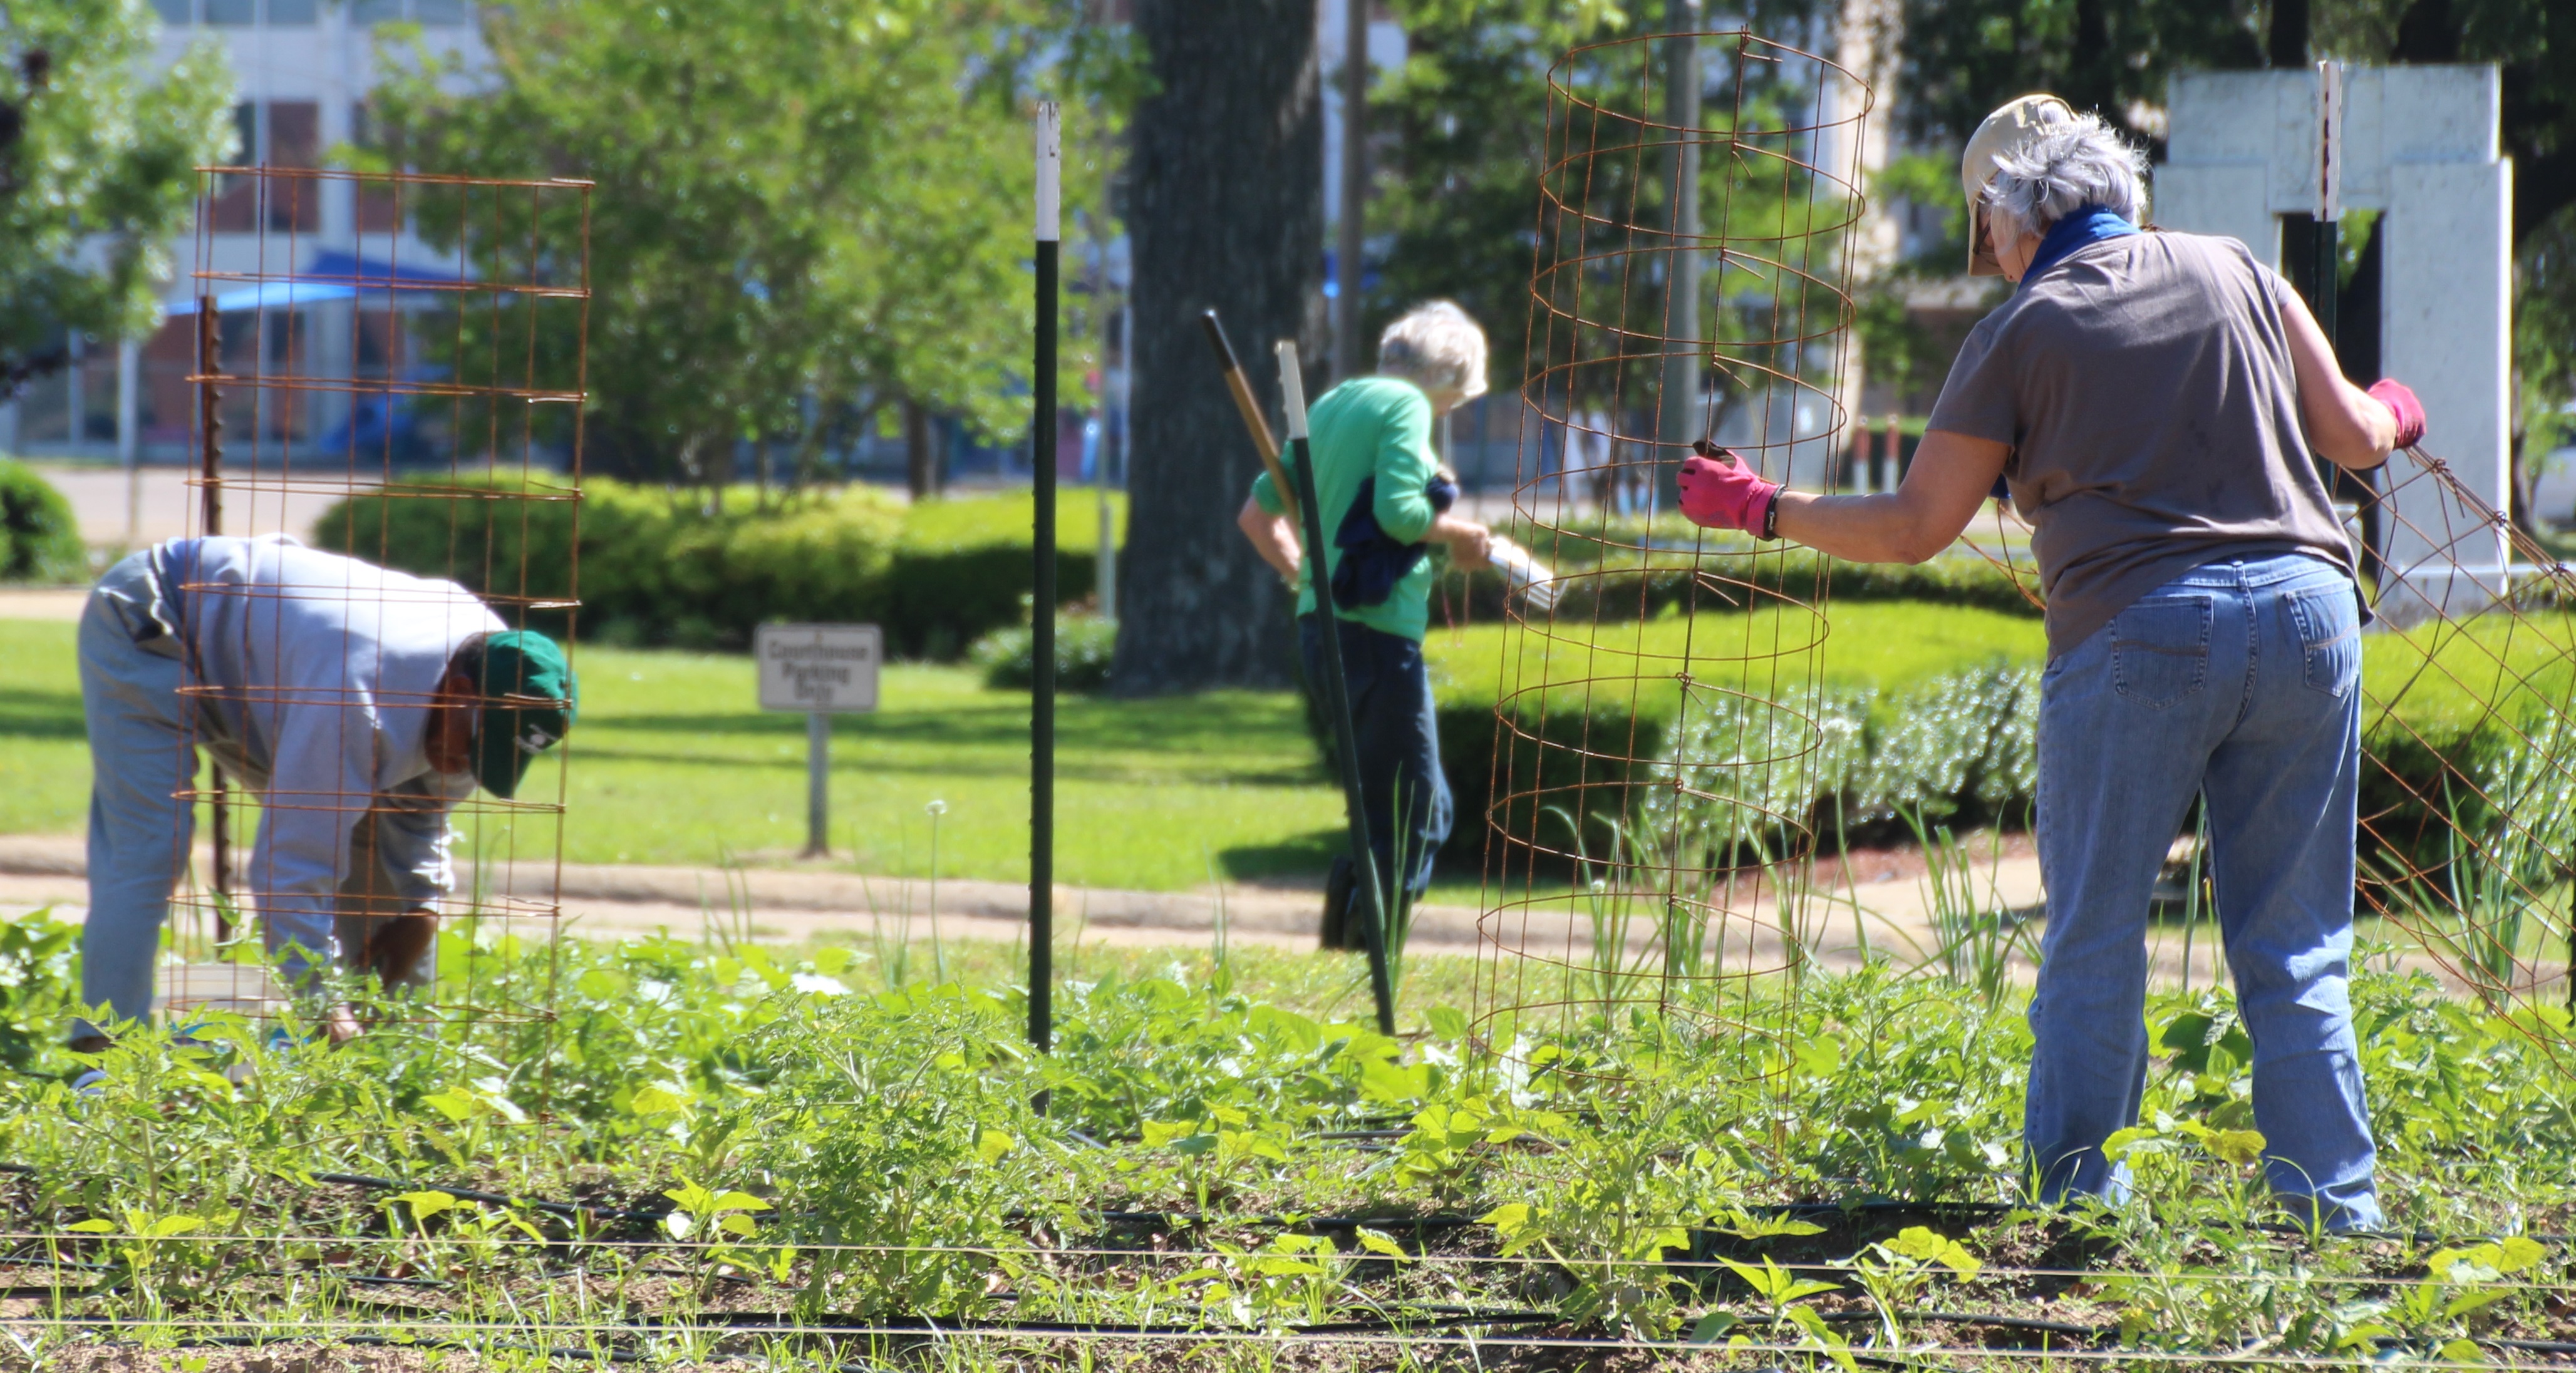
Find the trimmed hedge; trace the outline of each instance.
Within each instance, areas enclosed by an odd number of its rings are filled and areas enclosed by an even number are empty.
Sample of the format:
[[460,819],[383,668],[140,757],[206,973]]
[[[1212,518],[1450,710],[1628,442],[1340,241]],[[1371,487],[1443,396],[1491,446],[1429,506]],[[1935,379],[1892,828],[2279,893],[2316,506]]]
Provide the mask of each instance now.
[[[742,648],[763,621],[879,623],[895,656],[953,658],[989,631],[1021,622],[1033,586],[1031,500],[1024,494],[904,504],[872,489],[856,487],[764,503],[751,487],[729,488],[711,506],[704,490],[668,490],[593,478],[583,483],[579,503],[579,598],[585,637],[602,643]],[[415,480],[334,506],[316,523],[316,544],[423,575],[453,578],[480,594],[554,601],[574,598],[572,551],[576,504],[548,480],[438,478]],[[1092,510],[1083,507],[1059,524],[1058,586],[1069,601],[1089,596],[1094,576]],[[564,613],[538,608],[529,622],[560,629]]]
[[[1649,618],[1668,613],[1708,613],[1726,610],[1744,597],[1742,582],[1805,603],[1908,601],[1973,607],[2037,619],[2043,612],[2035,566],[2023,561],[2019,580],[1980,556],[1956,551],[1918,565],[1849,563],[1797,546],[1770,546],[1756,552],[1751,544],[1710,536],[1717,556],[1705,560],[1665,551],[1641,556],[1630,549],[1614,560],[1594,562],[1535,555],[1557,571],[1558,602],[1551,617],[1557,623],[1583,624]],[[1486,569],[1465,577],[1469,617],[1492,621],[1504,614],[1506,586],[1500,574]]]
[[32,469],[14,459],[0,458],[0,581],[31,582],[70,582],[80,580],[88,574],[86,551],[70,501]]
[[[1059,618],[1055,648],[1057,687],[1065,692],[1098,693],[1108,688],[1116,634],[1116,624],[1090,615],[1072,615]],[[1009,690],[1032,690],[1034,685],[1034,633],[1029,626],[1018,626],[995,631],[976,641],[967,658],[983,671],[987,687]]]

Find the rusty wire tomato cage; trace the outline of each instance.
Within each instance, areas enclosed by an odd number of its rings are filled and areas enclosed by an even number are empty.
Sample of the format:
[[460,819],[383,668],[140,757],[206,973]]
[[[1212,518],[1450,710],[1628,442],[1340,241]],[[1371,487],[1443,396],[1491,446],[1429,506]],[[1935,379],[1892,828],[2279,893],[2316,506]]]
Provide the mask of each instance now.
[[[1775,1034],[1796,994],[1814,917],[1803,876],[1816,839],[1802,802],[1817,766],[1827,585],[1813,563],[1793,563],[1778,546],[1700,529],[1682,546],[1644,536],[1619,507],[1648,516],[1673,507],[1672,474],[1689,453],[1724,446],[1775,479],[1802,473],[1843,451],[1853,255],[1862,208],[1862,138],[1873,95],[1865,81],[1831,61],[1739,30],[1624,38],[1574,49],[1552,68],[1529,311],[1520,465],[1507,532],[1546,561],[1587,545],[1547,606],[1506,606],[1481,916],[1480,1033],[1500,1051],[1645,1012],[1705,1034]],[[1672,99],[1675,44],[1686,42],[1703,105],[1696,117]]]
[[2403,933],[2401,961],[2427,967],[2538,1042],[2561,1067],[2576,1070],[2576,981],[2569,976],[2576,945],[2576,572],[2458,477],[2449,463],[2419,445],[2392,456],[2350,520],[2365,588],[2379,624],[2362,636],[2363,744],[2358,915]]
[[[504,179],[281,166],[199,167],[193,310],[175,310],[154,346],[183,356],[190,417],[190,535],[290,536],[317,548],[470,590],[507,629],[544,629],[576,656],[577,566],[589,299],[589,181]],[[431,692],[374,693],[273,683],[213,684],[189,660],[181,692],[194,703],[178,767],[182,885],[160,983],[165,1014],[178,1020],[221,1011],[274,1019],[293,1001],[256,926],[276,887],[236,840],[235,811],[300,808],[357,814],[352,843],[371,843],[398,797],[283,788],[253,794],[195,751],[206,712],[276,706],[355,728],[366,712],[428,710]],[[392,991],[339,967],[370,1021],[550,1028],[554,1013],[565,791],[570,740],[530,768],[513,800],[478,791],[449,811],[452,882],[433,904],[440,935],[416,985]],[[342,887],[336,916],[381,914],[393,907],[381,881]],[[404,592],[360,588],[352,615],[402,615]],[[185,596],[246,594],[240,586],[183,583]],[[202,817],[209,841],[202,856],[189,852],[191,813]],[[352,872],[376,866],[353,853]]]

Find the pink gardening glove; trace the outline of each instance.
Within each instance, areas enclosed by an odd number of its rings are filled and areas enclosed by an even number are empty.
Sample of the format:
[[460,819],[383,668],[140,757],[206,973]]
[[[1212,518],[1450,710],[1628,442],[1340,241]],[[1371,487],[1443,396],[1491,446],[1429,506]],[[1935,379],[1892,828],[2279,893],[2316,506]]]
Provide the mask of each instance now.
[[2424,436],[2426,417],[2420,402],[2409,387],[2393,379],[2382,379],[2367,388],[2367,393],[2387,406],[2396,418],[2398,433],[2394,447],[2401,449],[2418,444]]
[[1730,450],[1703,445],[1700,454],[1683,460],[1678,477],[1682,513],[1694,523],[1704,527],[1733,529],[1760,536],[1771,505],[1781,486],[1762,478]]

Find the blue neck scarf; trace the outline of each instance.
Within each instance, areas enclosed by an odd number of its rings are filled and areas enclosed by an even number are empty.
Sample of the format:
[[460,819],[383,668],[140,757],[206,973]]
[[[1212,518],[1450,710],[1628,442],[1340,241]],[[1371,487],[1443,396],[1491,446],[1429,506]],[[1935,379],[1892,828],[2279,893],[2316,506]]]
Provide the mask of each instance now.
[[2140,233],[2140,229],[2117,213],[2099,204],[2085,204],[2061,219],[2044,236],[2022,278],[2025,285],[2077,249],[2095,242]]

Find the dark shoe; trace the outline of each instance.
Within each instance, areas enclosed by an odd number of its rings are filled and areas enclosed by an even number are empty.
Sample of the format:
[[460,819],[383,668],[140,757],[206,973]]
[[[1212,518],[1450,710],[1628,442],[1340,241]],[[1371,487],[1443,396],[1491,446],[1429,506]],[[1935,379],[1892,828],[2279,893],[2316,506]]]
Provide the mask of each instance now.
[[1326,950],[1346,950],[1364,947],[1353,937],[1357,932],[1351,929],[1350,910],[1356,895],[1355,868],[1346,858],[1338,858],[1333,861],[1327,880],[1320,932],[1319,948]]

